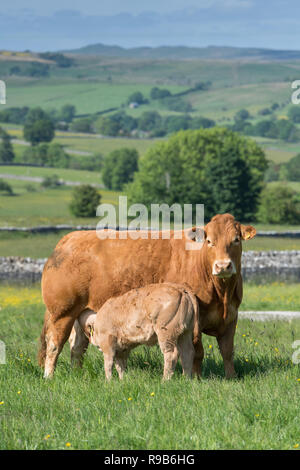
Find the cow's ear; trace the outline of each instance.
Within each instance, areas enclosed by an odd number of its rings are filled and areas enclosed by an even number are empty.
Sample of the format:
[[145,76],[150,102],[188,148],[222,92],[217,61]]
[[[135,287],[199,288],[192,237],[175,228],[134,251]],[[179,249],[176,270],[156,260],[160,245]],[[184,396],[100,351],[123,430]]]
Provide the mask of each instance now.
[[256,230],[253,226],[249,225],[245,226],[246,225],[241,225],[240,227],[242,239],[245,240],[249,240],[253,238],[256,234]]
[[192,228],[187,230],[186,233],[186,238],[193,241],[203,243],[206,237],[206,233],[204,229],[200,227],[192,227]]

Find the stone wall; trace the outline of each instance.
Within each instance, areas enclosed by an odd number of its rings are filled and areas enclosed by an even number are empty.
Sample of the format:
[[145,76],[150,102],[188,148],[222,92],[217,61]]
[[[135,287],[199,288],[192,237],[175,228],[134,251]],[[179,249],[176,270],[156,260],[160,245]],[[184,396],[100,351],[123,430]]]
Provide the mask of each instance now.
[[[267,251],[259,252],[253,251],[243,252],[242,265],[242,272],[244,280],[260,283],[278,281],[282,282],[287,281],[300,282],[300,251]],[[38,259],[34,260],[30,258],[10,257],[0,257],[0,281],[15,282],[23,282],[30,283],[39,281],[41,276],[46,259]]]

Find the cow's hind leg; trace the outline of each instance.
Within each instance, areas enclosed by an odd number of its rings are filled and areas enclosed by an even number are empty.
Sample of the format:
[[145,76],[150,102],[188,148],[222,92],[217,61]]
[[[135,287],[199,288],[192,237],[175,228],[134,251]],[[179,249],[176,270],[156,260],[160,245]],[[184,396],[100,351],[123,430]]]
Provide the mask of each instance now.
[[185,333],[179,337],[178,342],[178,348],[179,354],[181,361],[184,375],[190,378],[192,377],[193,363],[194,355],[195,353],[192,338],[192,332],[187,332]]
[[71,365],[77,367],[82,367],[84,355],[87,349],[89,344],[89,340],[86,336],[82,329],[77,320],[76,319],[70,335],[69,339],[71,355]]
[[56,366],[57,360],[59,355],[62,350],[65,343],[69,337],[72,327],[74,323],[74,317],[71,316],[61,317],[58,319],[53,320],[50,313],[48,320],[47,330],[45,335],[46,343],[46,353],[45,362],[44,377],[48,378],[52,377]]
[[198,341],[194,344],[195,356],[194,354],[193,369],[193,374],[200,378],[202,373],[202,365],[204,357],[204,350],[202,342],[202,339],[201,334],[200,337],[196,340]]

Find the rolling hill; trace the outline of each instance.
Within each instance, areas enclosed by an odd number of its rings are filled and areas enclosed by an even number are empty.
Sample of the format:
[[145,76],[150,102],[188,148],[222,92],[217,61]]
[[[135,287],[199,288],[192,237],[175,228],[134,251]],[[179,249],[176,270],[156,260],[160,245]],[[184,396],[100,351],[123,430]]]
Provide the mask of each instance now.
[[277,50],[258,48],[247,48],[210,46],[200,48],[181,46],[164,46],[151,48],[150,47],[125,48],[115,45],[106,45],[99,43],[77,49],[61,51],[66,53],[86,55],[99,55],[107,57],[122,57],[126,58],[155,59],[216,59],[231,60],[235,59],[258,60],[300,60],[300,51],[292,50]]

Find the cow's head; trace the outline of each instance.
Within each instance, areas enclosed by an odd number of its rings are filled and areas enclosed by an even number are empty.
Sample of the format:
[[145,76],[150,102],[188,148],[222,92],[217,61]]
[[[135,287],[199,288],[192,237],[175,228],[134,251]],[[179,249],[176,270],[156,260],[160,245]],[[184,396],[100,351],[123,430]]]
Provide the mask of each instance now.
[[200,240],[202,237],[203,245],[202,250],[204,250],[206,259],[209,265],[209,268],[213,276],[220,278],[229,278],[236,273],[240,268],[242,248],[242,240],[249,240],[257,234],[255,228],[249,225],[243,225],[235,220],[231,214],[218,214],[212,218],[210,222],[205,226],[201,235],[201,229],[196,229]]

